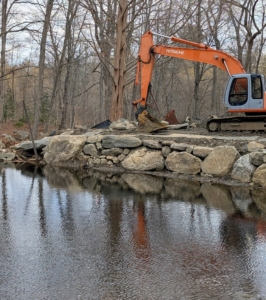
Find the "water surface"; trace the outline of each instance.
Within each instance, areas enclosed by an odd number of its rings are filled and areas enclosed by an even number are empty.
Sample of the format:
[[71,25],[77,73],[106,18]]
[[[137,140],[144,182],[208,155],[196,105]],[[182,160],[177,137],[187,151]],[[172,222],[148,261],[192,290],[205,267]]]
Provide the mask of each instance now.
[[41,299],[61,300],[74,299],[205,299],[266,299],[266,194],[259,190],[252,191],[246,188],[232,187],[172,179],[160,178],[147,175],[129,174],[117,175],[92,172],[72,172],[67,170],[48,167],[44,169],[2,166],[0,181],[0,299],[36,300]]

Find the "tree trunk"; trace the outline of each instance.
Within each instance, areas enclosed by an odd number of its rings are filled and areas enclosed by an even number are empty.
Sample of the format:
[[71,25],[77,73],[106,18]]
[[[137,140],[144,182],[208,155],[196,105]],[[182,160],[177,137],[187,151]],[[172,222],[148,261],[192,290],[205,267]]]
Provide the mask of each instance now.
[[128,7],[127,4],[127,0],[119,0],[119,6],[118,17],[116,31],[116,45],[115,52],[114,75],[114,85],[112,95],[112,99],[110,113],[110,120],[115,121],[123,117],[124,86],[125,84],[126,60],[126,33],[127,11]]
[[0,90],[0,122],[4,121],[3,120],[3,110],[5,98],[5,75],[6,55],[6,49],[7,23],[7,6],[8,0],[2,0],[2,14],[1,41],[2,45],[1,46],[1,81]]
[[50,23],[50,19],[53,6],[53,0],[48,0],[47,6],[46,7],[46,11],[45,15],[44,24],[42,35],[40,49],[39,67],[38,86],[38,91],[36,100],[35,105],[35,112],[34,119],[33,132],[33,136],[35,139],[37,138],[39,121],[40,112],[40,108],[43,95],[43,83],[44,77],[45,59],[45,55],[47,36],[48,30]]

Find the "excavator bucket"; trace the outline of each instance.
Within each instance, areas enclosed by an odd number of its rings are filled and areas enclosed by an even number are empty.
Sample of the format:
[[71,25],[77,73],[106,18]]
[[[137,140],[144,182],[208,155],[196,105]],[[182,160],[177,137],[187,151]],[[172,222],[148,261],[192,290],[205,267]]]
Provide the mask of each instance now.
[[138,127],[139,131],[147,132],[148,133],[153,132],[159,130],[166,129],[168,126],[165,124],[164,124],[150,114],[149,114],[147,110],[144,110],[143,112],[138,115]]
[[165,117],[164,116],[164,120],[168,122],[170,126],[171,125],[180,124],[182,123],[178,121],[175,114],[175,110],[174,109],[170,111],[169,111]]

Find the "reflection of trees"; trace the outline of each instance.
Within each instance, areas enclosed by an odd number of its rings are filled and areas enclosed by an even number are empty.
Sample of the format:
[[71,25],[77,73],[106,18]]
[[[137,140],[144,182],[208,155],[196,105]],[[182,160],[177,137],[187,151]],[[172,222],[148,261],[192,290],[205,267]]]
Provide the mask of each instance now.
[[243,252],[250,242],[255,243],[256,233],[257,233],[256,228],[256,222],[245,217],[241,212],[238,211],[233,214],[229,215],[221,222],[220,229],[221,240],[224,247],[232,247],[240,252]]
[[35,166],[34,171],[30,173],[31,177],[32,177],[31,184],[29,189],[29,193],[27,198],[26,199],[25,213],[23,214],[27,214],[28,208],[30,203],[30,199],[31,199],[34,186],[35,179],[37,171],[37,166]]
[[[120,291],[121,296],[128,286],[127,280],[132,278],[138,283],[155,278],[157,282],[165,280],[179,280],[177,287],[189,293],[189,283],[194,282],[193,292],[199,292],[203,282],[211,287],[205,287],[210,293],[210,300],[214,295],[213,284],[218,281],[222,283],[217,289],[223,289],[222,284],[228,284],[230,289],[235,284],[248,285],[247,280],[251,281],[249,262],[245,257],[250,242],[256,242],[256,228],[258,224],[256,218],[252,221],[247,219],[252,215],[251,209],[255,204],[250,200],[248,192],[216,185],[207,186],[190,181],[157,179],[150,175],[146,178],[137,174],[133,176],[123,176],[124,180],[118,175],[104,174],[73,174],[74,179],[67,177],[72,176],[71,172],[64,172],[64,180],[56,179],[53,183],[63,183],[62,187],[46,189],[46,181],[42,178],[36,178],[32,169],[32,180],[27,179],[26,207],[31,206],[27,211],[26,227],[32,219],[34,223],[39,222],[37,241],[44,244],[49,243],[47,247],[43,247],[41,254],[44,264],[52,252],[55,257],[60,253],[71,265],[69,269],[63,266],[67,270],[73,269],[84,278],[78,279],[82,284],[89,278],[87,285],[112,283],[111,294],[106,296],[115,298]],[[74,184],[78,182],[78,189],[68,187],[66,183]],[[9,178],[8,173],[2,179],[2,184]],[[231,281],[230,275],[241,276]],[[101,202],[95,210],[99,197]],[[225,195],[225,205],[218,202],[223,201]],[[55,264],[59,271],[62,266]],[[151,188],[154,183],[156,192]],[[46,237],[40,240],[40,234]],[[136,191],[140,185],[141,192]],[[9,205],[7,197],[5,205]],[[146,189],[144,184],[150,184]],[[238,213],[242,208],[243,214]],[[150,282],[146,282],[148,289]],[[55,176],[60,176],[61,171]]]
[[47,231],[46,224],[46,217],[44,204],[44,200],[43,183],[43,179],[39,179],[38,182],[38,191],[39,215],[39,222],[41,230],[41,234],[45,236],[46,236]]
[[4,220],[7,220],[8,216],[8,212],[7,199],[7,189],[6,184],[7,186],[6,177],[6,172],[4,168],[2,171],[2,211]]

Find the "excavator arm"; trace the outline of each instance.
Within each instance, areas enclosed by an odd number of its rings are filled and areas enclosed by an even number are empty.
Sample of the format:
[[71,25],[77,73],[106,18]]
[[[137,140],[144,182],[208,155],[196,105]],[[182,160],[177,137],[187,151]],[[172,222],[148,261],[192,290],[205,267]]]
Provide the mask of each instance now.
[[148,30],[142,37],[138,57],[138,65],[135,84],[138,85],[140,76],[141,82],[141,98],[133,102],[134,107],[140,104],[139,112],[141,112],[146,109],[146,105],[149,89],[150,88],[155,59],[156,54],[171,57],[214,65],[223,70],[227,71],[229,75],[240,74],[246,73],[240,62],[236,59],[228,54],[210,47],[206,45],[189,41],[175,37],[169,37],[170,41],[176,42],[194,47],[195,48],[187,48],[158,45],[154,45],[152,32]]

